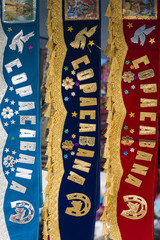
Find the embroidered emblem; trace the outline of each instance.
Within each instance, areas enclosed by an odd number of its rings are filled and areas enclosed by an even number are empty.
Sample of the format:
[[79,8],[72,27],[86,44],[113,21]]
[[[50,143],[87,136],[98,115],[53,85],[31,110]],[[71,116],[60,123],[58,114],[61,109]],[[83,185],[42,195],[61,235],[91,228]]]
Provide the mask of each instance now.
[[133,138],[128,136],[124,137],[122,137],[121,143],[125,146],[131,146],[134,142]]
[[62,143],[62,149],[65,149],[66,151],[71,150],[73,149],[74,145],[72,141],[64,140],[66,141]]
[[21,30],[17,35],[16,34],[12,40],[12,42],[9,46],[10,49],[12,50],[16,50],[16,45],[18,48],[18,52],[22,53],[23,51],[24,44],[22,43],[26,43],[30,38],[34,36],[34,32],[32,32],[24,36],[23,35],[23,30]]
[[26,224],[28,223],[33,219],[35,211],[34,210],[33,205],[26,201],[14,201],[16,202],[11,202],[11,208],[15,208],[16,215],[15,213],[15,215],[11,215],[9,220],[12,222],[20,224]]
[[97,27],[98,26],[96,26],[92,27],[89,31],[87,31],[87,27],[80,31],[76,36],[74,41],[69,44],[74,48],[78,48],[76,49],[81,48],[83,51],[86,45],[86,37],[90,38],[96,31]]
[[76,83],[74,83],[72,78],[66,77],[63,81],[62,86],[66,89],[64,90],[72,89],[74,84]]
[[134,35],[131,39],[131,40],[133,43],[138,44],[140,39],[140,44],[142,47],[145,43],[146,39],[146,35],[149,35],[154,29],[155,31],[156,26],[154,26],[150,28],[146,29],[146,25],[143,25],[143,26],[139,28],[135,31]]
[[72,200],[71,205],[72,203],[72,207],[68,207],[65,212],[66,214],[77,217],[80,217],[85,215],[90,211],[91,207],[91,202],[89,198],[85,195],[80,193],[74,193],[67,195],[67,199],[70,200]]
[[144,198],[134,195],[123,196],[124,202],[128,202],[127,206],[129,207],[129,210],[126,210],[122,211],[121,215],[126,218],[134,220],[137,220],[142,218],[146,215],[147,211],[147,203],[144,199]]
[[136,74],[134,74],[130,71],[128,72],[124,72],[123,76],[122,77],[124,82],[126,82],[131,83],[134,79],[134,75]]

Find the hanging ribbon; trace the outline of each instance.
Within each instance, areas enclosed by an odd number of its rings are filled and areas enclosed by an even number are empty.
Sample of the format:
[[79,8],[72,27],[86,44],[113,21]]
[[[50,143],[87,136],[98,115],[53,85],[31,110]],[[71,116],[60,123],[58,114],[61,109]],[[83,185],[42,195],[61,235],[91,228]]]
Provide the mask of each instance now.
[[[28,1],[20,2],[14,1],[10,2],[6,0],[1,3],[2,11],[2,19],[0,22],[0,42],[1,46],[0,51],[0,137],[0,178],[1,184],[0,197],[1,201],[0,212],[0,217],[1,221],[0,228],[0,239],[4,240],[23,239],[25,240],[38,239],[39,229],[39,208],[41,203],[40,162],[40,114],[39,109],[40,105],[39,82],[39,55],[38,32],[38,8],[36,8],[36,1]],[[21,11],[16,8],[16,6],[21,7]],[[26,17],[26,10],[28,14]],[[15,10],[13,13],[13,7]]]
[[100,30],[99,7],[99,1],[85,1],[78,3],[69,0],[63,1],[50,1],[48,3],[49,12],[47,21],[49,36],[49,41],[47,45],[50,51],[48,60],[49,64],[47,90],[50,95],[50,101],[47,112],[47,116],[50,116],[50,121],[47,152],[48,156],[48,185],[46,189],[46,200],[44,206],[44,239],[47,240],[49,235],[51,240],[56,239],[84,239],[88,240],[94,238],[94,228],[95,216],[99,201],[99,175],[100,135],[99,120],[100,98],[99,94],[100,86]]
[[[155,7],[155,16],[153,12],[146,13],[144,17],[142,11],[132,17],[133,12],[135,9],[131,1],[126,1],[123,7],[124,19],[122,17],[122,1],[112,0],[109,7],[112,11],[109,15],[112,30],[110,34],[114,33],[112,45],[116,47],[111,59],[111,71],[109,80],[112,87],[109,91],[109,99],[111,96],[114,109],[112,117],[109,120],[109,126],[106,147],[106,155],[107,161],[105,166],[107,174],[107,191],[104,202],[105,210],[102,219],[104,226],[104,233],[107,239],[108,233],[110,238],[116,240],[127,240],[142,239],[149,240],[154,239],[153,219],[154,213],[154,200],[156,183],[157,165],[158,136],[159,88],[159,29],[158,20]],[[125,11],[129,5],[132,13]],[[115,64],[114,59],[118,62],[118,69]],[[116,33],[113,29],[119,29]]]

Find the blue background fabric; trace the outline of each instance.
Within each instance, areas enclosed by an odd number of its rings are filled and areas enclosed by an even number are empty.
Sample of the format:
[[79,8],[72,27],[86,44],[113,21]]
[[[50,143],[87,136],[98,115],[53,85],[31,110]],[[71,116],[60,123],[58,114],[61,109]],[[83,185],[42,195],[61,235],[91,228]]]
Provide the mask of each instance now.
[[[4,202],[4,211],[6,223],[9,234],[10,240],[29,240],[38,239],[39,231],[39,209],[42,205],[42,198],[41,191],[42,193],[41,175],[40,136],[40,92],[39,69],[39,16],[38,5],[36,11],[36,21],[23,23],[19,22],[8,23],[2,21],[3,29],[8,39],[4,54],[3,74],[8,87],[0,107],[0,114],[7,107],[13,110],[13,116],[9,119],[4,119],[1,114],[0,117],[4,128],[8,135],[3,154],[2,162],[9,154],[14,160],[12,168],[3,164],[3,170],[8,183],[8,187],[6,191]],[[9,46],[12,42],[13,38],[23,29],[23,36],[24,36],[34,31],[34,36],[30,37],[26,42],[23,42],[23,49],[22,53],[18,51],[18,46],[16,46],[16,50],[12,50]],[[27,219],[25,218],[29,212],[25,204],[18,205],[18,211],[16,207],[11,208],[11,203],[16,201],[27,202],[31,204],[33,219],[27,223]],[[35,151],[25,150],[21,150],[20,145],[22,141],[25,142],[36,142],[36,147]],[[25,73],[27,77],[27,81],[14,85],[11,78],[21,73]],[[19,102],[34,102],[36,108],[28,110],[19,111]],[[19,68],[13,65],[12,72],[7,73],[5,65],[13,61],[18,58],[23,66]],[[25,214],[22,218],[21,222],[17,223],[10,221],[11,214],[15,216],[20,209],[25,210]],[[32,94],[24,96],[21,96],[16,92],[18,88],[29,86],[30,85],[32,89]],[[35,158],[34,164],[23,163],[19,162],[20,154],[28,155]],[[31,171],[31,179],[24,178],[26,176],[20,177],[16,176],[19,168],[27,169]],[[14,180],[16,182],[26,188],[25,193],[21,193],[10,188]],[[23,129],[35,131],[35,137],[20,137],[20,129]],[[21,123],[20,118],[24,118],[22,116],[36,116],[36,123],[32,124],[29,120],[25,121],[25,125]],[[4,123],[8,122],[8,126]]]

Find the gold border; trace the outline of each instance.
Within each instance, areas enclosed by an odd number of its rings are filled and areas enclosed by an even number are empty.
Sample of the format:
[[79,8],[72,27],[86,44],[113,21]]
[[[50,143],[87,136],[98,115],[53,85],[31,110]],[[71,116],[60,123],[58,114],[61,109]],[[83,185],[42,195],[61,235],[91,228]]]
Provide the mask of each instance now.
[[[154,9],[155,7],[155,16],[154,17],[150,16],[151,17],[147,16],[124,16],[123,11],[124,11],[123,8],[122,6],[122,11],[123,19],[133,20],[131,19],[136,20],[156,20],[158,18],[157,9],[158,5],[157,4],[157,0],[155,0]],[[126,0],[122,0],[124,1]]]
[[107,109],[109,113],[107,121],[108,125],[107,131],[105,137],[107,138],[105,146],[105,150],[104,157],[106,158],[106,162],[104,166],[104,169],[106,173],[106,183],[107,191],[104,197],[104,211],[101,220],[103,223],[103,230],[106,240],[109,233],[110,238],[114,240],[122,240],[120,231],[117,220],[117,201],[120,184],[123,174],[123,170],[121,162],[120,153],[120,145],[121,133],[125,117],[126,117],[126,109],[124,104],[121,85],[123,68],[125,59],[128,49],[124,36],[123,29],[122,6],[122,1],[116,0],[112,0],[108,7],[106,15],[109,17],[109,26],[108,28],[109,32],[108,45],[106,49],[105,53],[109,52],[110,61],[111,65],[109,79],[108,79],[107,102]]
[[[50,116],[49,123],[49,129],[47,153],[48,157],[47,170],[48,168],[48,177],[47,175],[48,184],[45,191],[46,195],[43,211],[44,226],[43,235],[44,240],[48,240],[48,236],[50,236],[50,240],[60,240],[59,219],[59,211],[58,206],[59,192],[62,179],[64,172],[63,158],[62,154],[61,143],[63,133],[64,125],[67,113],[63,102],[61,89],[62,71],[67,49],[64,39],[63,25],[62,6],[62,0],[47,0],[47,7],[49,8],[48,13],[47,25],[48,29],[49,39],[47,46],[49,50],[48,63],[49,61],[49,67],[47,75],[46,92],[46,102],[50,104],[46,112],[46,116]],[[52,108],[53,112],[49,113]]]
[[99,20],[100,19],[99,8],[99,0],[95,0],[97,1],[97,17],[93,17],[83,18],[68,18],[67,13],[67,0],[63,0],[65,1],[65,20],[68,21],[72,21],[72,20],[76,21],[80,20],[78,21],[83,20]]

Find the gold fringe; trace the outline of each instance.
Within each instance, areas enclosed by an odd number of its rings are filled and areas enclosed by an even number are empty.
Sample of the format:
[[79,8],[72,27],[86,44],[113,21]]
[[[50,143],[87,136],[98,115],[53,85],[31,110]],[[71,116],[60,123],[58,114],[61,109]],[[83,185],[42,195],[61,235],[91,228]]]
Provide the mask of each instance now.
[[62,71],[65,57],[67,50],[64,39],[63,27],[62,10],[62,0],[47,0],[48,14],[47,24],[49,39],[47,45],[48,50],[49,48],[49,54],[47,60],[49,62],[49,66],[47,74],[46,89],[46,96],[45,101],[49,104],[45,114],[46,117],[50,117],[46,128],[49,128],[49,133],[47,139],[48,144],[46,153],[48,157],[48,161],[46,165],[48,172],[47,178],[48,184],[45,191],[45,199],[43,211],[43,218],[44,222],[43,237],[44,240],[48,240],[48,235],[50,238],[50,240],[60,240],[59,221],[58,200],[59,196],[59,192],[60,186],[64,172],[62,153],[61,147],[61,142],[63,131],[65,121],[67,113],[63,102],[61,90]]
[[123,175],[123,171],[121,163],[120,154],[120,142],[121,132],[123,124],[126,114],[126,109],[123,100],[122,92],[121,87],[121,81],[123,68],[126,55],[128,48],[124,38],[123,30],[122,7],[122,2],[118,0],[112,0],[107,10],[106,14],[109,18],[109,28],[108,26],[109,33],[108,44],[105,51],[110,58],[110,63],[109,61],[108,67],[110,70],[110,75],[108,79],[108,86],[107,95],[106,108],[109,112],[107,122],[108,124],[107,131],[104,136],[107,138],[104,151],[104,158],[106,158],[106,162],[104,165],[104,170],[106,173],[106,183],[107,191],[104,196],[104,212],[100,220],[103,222],[103,231],[106,240],[109,233],[110,238],[114,240],[122,240],[121,234],[118,226],[117,219],[117,197],[120,185],[120,182]]

